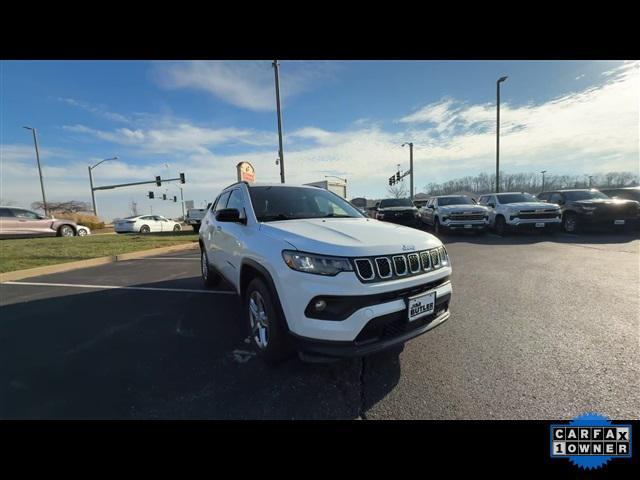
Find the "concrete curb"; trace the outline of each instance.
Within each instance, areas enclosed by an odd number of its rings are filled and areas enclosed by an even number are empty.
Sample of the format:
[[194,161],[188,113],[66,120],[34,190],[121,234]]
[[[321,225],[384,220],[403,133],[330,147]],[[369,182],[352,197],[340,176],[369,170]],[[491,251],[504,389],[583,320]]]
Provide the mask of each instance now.
[[30,277],[63,272],[107,264],[116,262],[141,258],[162,254],[194,249],[198,248],[198,242],[189,243],[133,252],[112,256],[99,257],[91,259],[32,268],[9,272],[0,273],[0,283],[8,281],[15,281]]

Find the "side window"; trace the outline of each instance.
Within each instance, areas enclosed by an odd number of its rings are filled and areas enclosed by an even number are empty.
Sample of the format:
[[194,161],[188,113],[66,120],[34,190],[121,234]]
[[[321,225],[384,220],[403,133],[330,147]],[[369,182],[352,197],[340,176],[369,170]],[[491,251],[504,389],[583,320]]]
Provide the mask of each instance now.
[[228,197],[229,199],[230,193],[231,192],[224,192],[219,198],[215,206],[214,212],[217,212],[222,209],[226,208]]
[[14,217],[14,215],[12,211],[10,209],[6,208],[0,208],[0,217]]
[[560,204],[562,201],[562,195],[559,193],[552,193],[549,199],[549,203],[551,203]]
[[478,201],[478,203],[482,205],[486,205],[487,203],[487,196],[481,196]]
[[33,212],[32,212],[25,210],[16,209],[12,209],[13,214],[15,217],[29,219],[38,219],[38,215]]
[[538,199],[545,202],[549,200],[550,193],[542,193],[537,195]]

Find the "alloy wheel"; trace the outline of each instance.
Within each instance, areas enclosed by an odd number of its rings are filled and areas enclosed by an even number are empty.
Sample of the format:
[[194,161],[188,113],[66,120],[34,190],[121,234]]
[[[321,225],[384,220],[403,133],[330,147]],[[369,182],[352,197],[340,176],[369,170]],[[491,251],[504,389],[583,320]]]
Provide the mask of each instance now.
[[249,313],[251,332],[254,341],[260,349],[264,349],[267,347],[269,338],[268,329],[268,318],[266,311],[263,296],[256,290],[251,292],[249,299]]

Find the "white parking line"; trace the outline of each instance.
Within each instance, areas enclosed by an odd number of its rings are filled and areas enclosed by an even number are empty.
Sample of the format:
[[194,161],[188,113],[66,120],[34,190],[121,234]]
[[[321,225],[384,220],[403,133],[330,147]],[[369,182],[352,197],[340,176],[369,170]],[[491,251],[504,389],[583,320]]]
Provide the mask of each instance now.
[[185,260],[200,261],[200,257],[142,257],[144,258],[130,259],[131,260]]
[[237,292],[229,291],[221,291],[197,289],[185,289],[173,288],[151,287],[124,286],[104,285],[96,285],[74,284],[52,283],[30,282],[8,281],[1,284],[6,285],[43,286],[95,289],[118,289],[129,290],[152,291],[177,292],[194,293],[219,294],[228,294],[235,295]]

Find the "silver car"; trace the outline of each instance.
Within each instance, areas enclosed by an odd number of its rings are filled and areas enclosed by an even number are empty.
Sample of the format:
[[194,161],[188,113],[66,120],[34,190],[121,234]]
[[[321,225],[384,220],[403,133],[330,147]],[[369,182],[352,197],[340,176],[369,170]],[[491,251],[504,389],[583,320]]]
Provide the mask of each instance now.
[[67,237],[76,236],[78,229],[77,224],[70,220],[50,218],[29,210],[17,207],[9,206],[0,206],[0,237],[6,238],[32,236],[58,236]]

